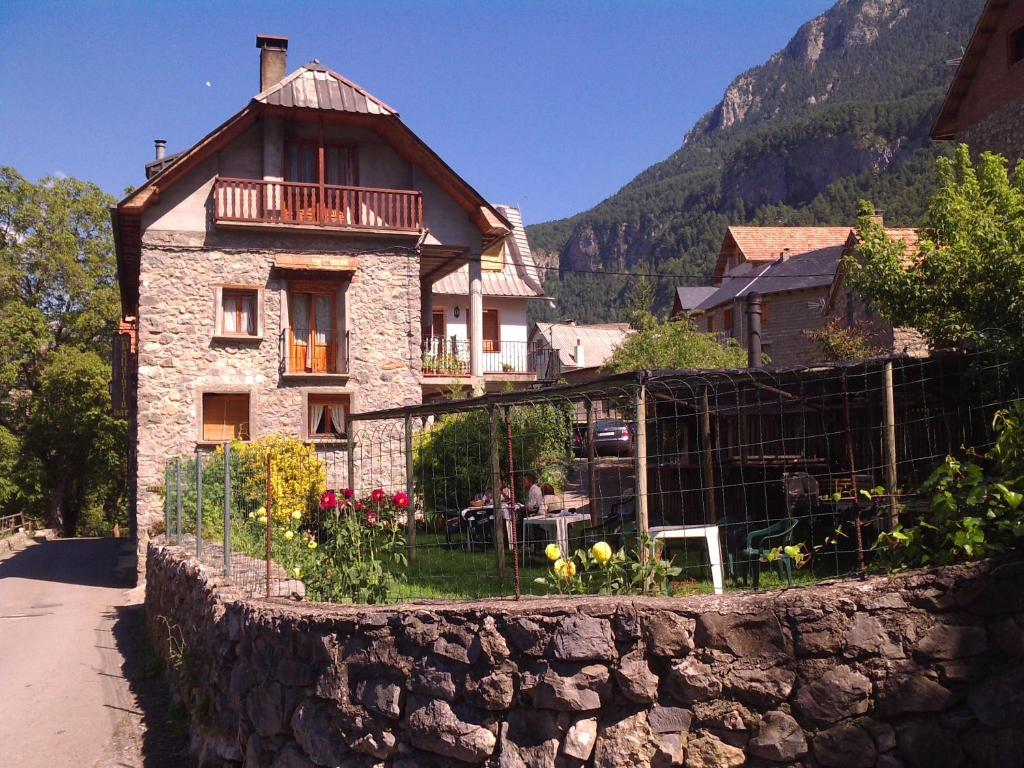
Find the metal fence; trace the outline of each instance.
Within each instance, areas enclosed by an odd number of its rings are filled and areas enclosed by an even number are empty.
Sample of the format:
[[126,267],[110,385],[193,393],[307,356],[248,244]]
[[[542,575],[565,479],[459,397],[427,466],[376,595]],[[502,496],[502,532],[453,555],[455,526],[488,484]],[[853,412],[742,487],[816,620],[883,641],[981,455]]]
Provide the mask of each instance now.
[[777,586],[861,573],[871,564],[873,540],[896,521],[911,519],[923,503],[916,490],[945,456],[991,446],[993,413],[1020,396],[1020,365],[982,355],[944,354],[921,359],[896,356],[851,364],[780,370],[647,372],[609,377],[583,386],[562,386],[351,415],[348,441],[271,459],[246,444],[172,461],[167,468],[167,533],[254,595],[290,596],[327,601],[484,598],[544,591],[534,580],[547,572],[546,546],[556,544],[564,555],[603,540],[617,550],[650,536],[653,552],[683,568],[671,585],[674,592]]

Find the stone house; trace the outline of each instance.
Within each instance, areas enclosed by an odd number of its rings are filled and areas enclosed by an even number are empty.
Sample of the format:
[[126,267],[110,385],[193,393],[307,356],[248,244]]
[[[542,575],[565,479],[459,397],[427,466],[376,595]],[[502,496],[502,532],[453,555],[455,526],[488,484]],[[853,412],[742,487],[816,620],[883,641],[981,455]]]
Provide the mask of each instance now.
[[[529,245],[519,208],[499,205],[495,208],[512,225],[512,235],[495,243],[482,253],[483,316],[482,320],[483,348],[482,360],[484,387],[489,392],[502,391],[510,385],[519,388],[539,382],[550,382],[556,378],[558,370],[555,356],[531,343],[529,336],[528,305],[531,301],[546,300],[539,273]],[[434,283],[430,332],[423,339],[424,398],[436,397],[453,387],[469,387],[470,379],[467,297],[469,272],[466,265]]]
[[[735,226],[728,228],[715,268],[716,284],[712,287],[678,289],[673,311],[693,319],[698,328],[747,347],[750,329],[746,313],[746,297],[754,292],[761,295],[762,350],[774,366],[804,365],[824,361],[821,348],[807,333],[824,328],[834,320],[843,328],[866,323],[881,351],[921,351],[921,338],[913,331],[888,327],[843,283],[842,258],[856,251],[856,231],[850,227],[763,227]],[[916,241],[916,230],[888,229],[890,237]]]
[[538,321],[530,336],[531,345],[539,354],[546,351],[557,360],[558,377],[572,384],[584,383],[601,375],[600,369],[610,358],[614,351],[632,331],[629,323],[580,324],[573,322],[559,323]]
[[938,140],[954,140],[968,144],[976,152],[988,150],[1002,154],[1009,159],[1011,169],[1024,155],[1024,0],[988,0],[980,16],[945,97],[932,129],[931,138]]
[[140,533],[163,515],[158,490],[167,458],[226,442],[283,433],[309,441],[328,454],[345,446],[348,413],[419,403],[424,396],[421,339],[432,335],[434,284],[462,269],[462,305],[469,319],[466,378],[477,391],[484,388],[483,260],[513,235],[513,225],[408,128],[394,108],[315,60],[287,75],[287,39],[260,35],[260,91],[243,108],[187,150],[169,157],[160,142],[146,182],[112,208],[123,317],[119,349],[129,351],[126,413],[131,423],[135,518]]

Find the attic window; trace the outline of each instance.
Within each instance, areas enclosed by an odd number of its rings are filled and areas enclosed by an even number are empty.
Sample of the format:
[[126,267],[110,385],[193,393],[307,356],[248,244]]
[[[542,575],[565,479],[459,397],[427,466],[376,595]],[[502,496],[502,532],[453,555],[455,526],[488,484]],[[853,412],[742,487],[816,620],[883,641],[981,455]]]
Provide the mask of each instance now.
[[1024,60],[1024,25],[1009,34],[1008,47],[1011,66]]
[[484,271],[502,271],[504,268],[504,259],[506,246],[503,240],[483,252],[481,256],[481,266]]

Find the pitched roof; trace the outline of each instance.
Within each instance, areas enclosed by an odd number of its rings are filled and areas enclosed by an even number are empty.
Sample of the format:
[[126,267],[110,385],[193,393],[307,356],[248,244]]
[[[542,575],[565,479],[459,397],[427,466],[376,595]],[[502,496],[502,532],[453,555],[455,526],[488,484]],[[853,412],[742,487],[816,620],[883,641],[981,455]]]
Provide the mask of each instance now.
[[352,81],[322,65],[315,59],[254,97],[255,101],[274,106],[305,108],[364,114],[391,115],[398,116],[398,112]]
[[717,290],[698,307],[702,310],[711,309],[754,292],[766,295],[798,290],[826,287],[831,285],[847,244],[843,243],[809,251],[781,260],[777,259],[771,262],[745,262],[735,267],[726,274]]
[[686,312],[697,308],[717,290],[717,286],[699,286],[697,287],[677,287],[673,305],[673,314],[680,312]]
[[742,260],[749,262],[763,262],[778,259],[781,254],[787,251],[790,258],[806,253],[844,244],[852,228],[848,227],[730,226],[724,239],[714,273],[716,278],[724,274],[727,255],[733,244],[739,250]]
[[[611,356],[615,349],[633,331],[627,323],[585,324],[538,322],[531,337],[540,334],[546,339],[553,349],[558,351],[562,369],[593,368],[603,365]],[[584,353],[584,366],[578,365],[576,359],[577,342],[581,342]]]
[[[886,233],[890,239],[903,242],[907,246],[902,265],[905,268],[910,266],[917,256],[919,252],[920,231],[915,228],[886,228]],[[827,314],[831,312],[835,301],[839,295],[845,283],[845,270],[840,262],[829,288],[826,302],[823,308],[823,313]],[[857,230],[852,230],[843,251],[844,255],[852,253],[859,241]]]
[[[519,209],[511,206],[498,205],[494,207],[512,224],[512,234],[504,240],[507,254],[501,271],[482,270],[482,287],[484,296],[505,297],[540,298],[545,295],[527,238]],[[433,284],[432,293],[450,295],[468,295],[469,288],[467,264]]]
[[988,0],[977,21],[970,39],[947,91],[930,133],[931,138],[937,140],[947,140],[956,138],[959,129],[958,122],[960,106],[970,89],[978,70],[979,65],[986,55],[989,44],[998,29],[1002,16],[1013,0]]

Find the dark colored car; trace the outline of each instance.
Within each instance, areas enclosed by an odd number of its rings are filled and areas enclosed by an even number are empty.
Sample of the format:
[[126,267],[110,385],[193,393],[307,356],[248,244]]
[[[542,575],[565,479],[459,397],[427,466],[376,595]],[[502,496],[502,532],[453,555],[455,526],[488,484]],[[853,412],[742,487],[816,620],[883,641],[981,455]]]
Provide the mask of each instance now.
[[[632,450],[634,436],[632,426],[622,419],[599,419],[594,422],[595,436],[595,453],[602,455],[629,455]],[[586,440],[586,425],[577,425],[574,430],[574,451],[577,456],[583,457],[587,455]]]

